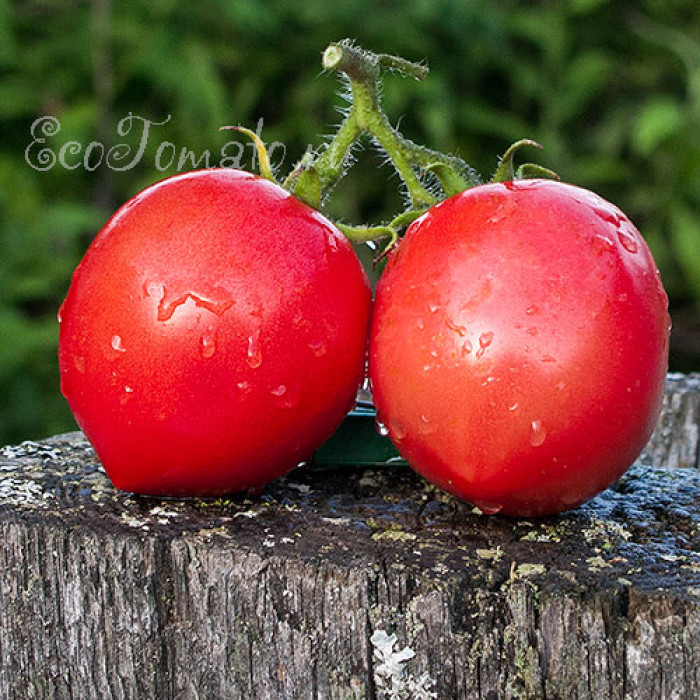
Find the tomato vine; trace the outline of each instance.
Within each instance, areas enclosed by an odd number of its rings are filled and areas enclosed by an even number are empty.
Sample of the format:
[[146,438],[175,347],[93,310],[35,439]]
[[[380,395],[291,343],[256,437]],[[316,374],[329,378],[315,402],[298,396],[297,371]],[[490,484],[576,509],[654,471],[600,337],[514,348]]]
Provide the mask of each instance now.
[[[407,206],[387,223],[357,226],[336,222],[339,228],[352,243],[389,239],[380,257],[391,249],[407,226],[438,202],[467,189],[482,184],[482,179],[461,157],[437,151],[406,138],[390,121],[381,104],[381,80],[388,71],[420,81],[427,77],[429,70],[425,64],[412,62],[396,56],[368,51],[346,39],[329,45],[322,54],[322,65],[325,71],[340,73],[347,82],[349,107],[333,137],[315,153],[308,150],[282,182],[282,186],[302,201],[317,209],[350,168],[352,150],[363,136],[369,135],[384,153],[402,181],[407,197]],[[513,162],[515,151],[524,146],[542,147],[532,140],[523,139],[510,146],[500,160],[492,181],[533,177],[557,177],[554,172],[535,164],[525,163],[515,170]],[[254,140],[258,150],[261,175],[275,181],[263,142],[255,133],[242,127],[222,127],[237,129]]]

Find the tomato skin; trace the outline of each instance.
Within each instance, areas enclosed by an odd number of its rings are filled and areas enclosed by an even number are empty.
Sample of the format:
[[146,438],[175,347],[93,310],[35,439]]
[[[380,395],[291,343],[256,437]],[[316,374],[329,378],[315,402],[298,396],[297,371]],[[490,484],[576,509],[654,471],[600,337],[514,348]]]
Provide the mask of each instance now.
[[377,410],[399,452],[430,482],[489,513],[523,516],[551,514],[577,506],[602,491],[625,472],[648,441],[660,411],[667,369],[669,330],[668,301],[650,251],[637,230],[620,210],[589,191],[554,181],[532,180],[474,187],[434,207],[411,226],[388,263],[377,288],[370,338],[370,376]]
[[76,271],[60,314],[59,361],[62,389],[78,423],[94,447],[116,488],[154,495],[216,495],[257,487],[283,474],[312,453],[335,429],[352,405],[363,374],[371,298],[367,277],[349,243],[328,220],[267,180],[237,170],[201,170],[174,176],[146,189],[120,208],[97,236]]

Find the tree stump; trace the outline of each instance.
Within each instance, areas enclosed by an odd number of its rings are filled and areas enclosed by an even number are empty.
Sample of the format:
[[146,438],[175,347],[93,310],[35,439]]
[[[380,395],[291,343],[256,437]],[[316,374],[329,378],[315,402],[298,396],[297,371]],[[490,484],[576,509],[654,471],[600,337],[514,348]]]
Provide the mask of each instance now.
[[583,507],[556,517],[528,521],[483,515],[430,486],[407,468],[305,467],[266,487],[259,495],[210,500],[174,500],[140,497],[114,490],[81,433],[0,449],[0,698],[108,699],[413,698],[592,700],[700,699],[700,472],[698,468],[698,427],[700,423],[700,376],[669,376],[666,405],[657,430],[642,458],[616,485]]

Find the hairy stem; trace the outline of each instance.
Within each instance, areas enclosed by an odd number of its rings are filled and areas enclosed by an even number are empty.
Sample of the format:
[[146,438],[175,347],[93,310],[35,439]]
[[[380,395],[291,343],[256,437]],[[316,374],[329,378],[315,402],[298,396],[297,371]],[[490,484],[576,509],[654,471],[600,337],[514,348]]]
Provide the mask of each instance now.
[[320,176],[323,193],[331,189],[345,174],[347,160],[352,148],[360,135],[362,130],[358,124],[354,110],[351,110],[330,142],[319,156],[314,164]]
[[428,190],[419,177],[419,172],[428,170],[431,165],[439,163],[453,171],[453,176],[448,178],[452,183],[459,177],[465,188],[476,183],[462,160],[418,145],[405,138],[390,123],[381,105],[380,98],[380,78],[382,70],[392,70],[419,80],[424,78],[428,71],[426,66],[410,62],[398,57],[364,51],[349,41],[330,44],[323,54],[322,64],[325,69],[339,71],[348,77],[351,90],[351,109],[340,129],[316,162],[324,187],[330,187],[342,177],[347,153],[361,133],[368,133],[386,153],[406,187],[412,208],[431,206],[438,198]]

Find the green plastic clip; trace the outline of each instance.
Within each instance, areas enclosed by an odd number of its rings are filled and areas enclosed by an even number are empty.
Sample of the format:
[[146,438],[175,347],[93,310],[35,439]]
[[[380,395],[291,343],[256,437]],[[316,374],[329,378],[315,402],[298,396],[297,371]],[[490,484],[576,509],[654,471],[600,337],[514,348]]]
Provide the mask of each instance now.
[[377,429],[375,409],[370,405],[359,404],[347,416],[337,430],[315,453],[313,463],[319,465],[390,466],[394,464],[407,464],[400,456],[387,436],[381,435]]

